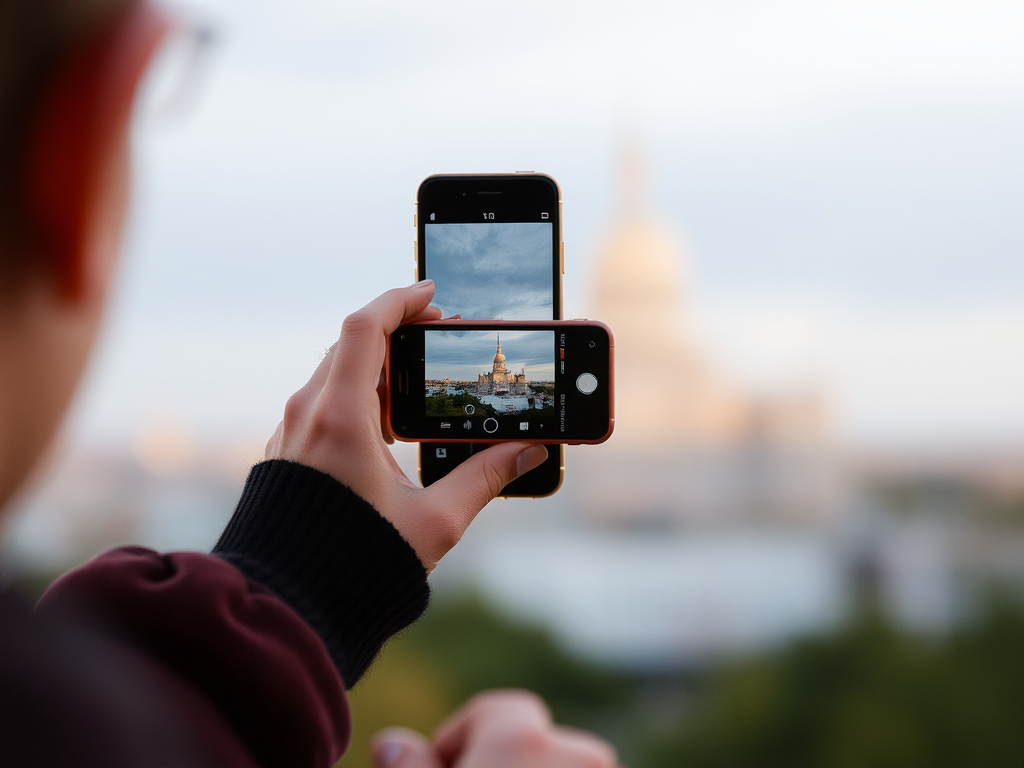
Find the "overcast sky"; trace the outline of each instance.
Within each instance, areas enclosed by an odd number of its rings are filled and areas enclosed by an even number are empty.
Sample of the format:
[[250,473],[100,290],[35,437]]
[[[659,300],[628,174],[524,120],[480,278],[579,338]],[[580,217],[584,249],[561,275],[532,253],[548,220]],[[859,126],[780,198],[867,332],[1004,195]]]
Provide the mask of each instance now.
[[678,233],[686,252],[687,321],[719,367],[750,388],[807,380],[827,386],[840,439],[856,444],[902,441],[930,445],[1024,440],[1024,67],[1024,6],[1019,2],[841,0],[837,2],[712,0],[479,3],[195,0],[194,7],[217,23],[220,38],[195,109],[183,119],[145,128],[138,136],[135,207],[118,297],[71,432],[76,439],[132,441],[152,423],[171,420],[198,437],[272,433],[288,395],[305,382],[348,313],[387,288],[413,281],[413,199],[420,179],[438,172],[544,171],[558,179],[564,193],[565,316],[587,316],[594,257],[620,210],[618,162],[625,144],[639,146],[649,165],[648,206]]
[[[482,331],[451,332],[439,331],[428,331],[425,335],[425,376],[428,380],[448,377],[453,380],[476,381],[478,374],[492,371],[497,345],[497,333]],[[502,351],[507,369],[510,373],[519,373],[524,367],[529,381],[554,381],[554,333],[549,331],[506,332],[501,334]]]
[[425,225],[427,275],[439,286],[433,303],[447,316],[459,314],[465,319],[540,320],[553,319],[552,252],[552,225],[548,223],[449,223]]

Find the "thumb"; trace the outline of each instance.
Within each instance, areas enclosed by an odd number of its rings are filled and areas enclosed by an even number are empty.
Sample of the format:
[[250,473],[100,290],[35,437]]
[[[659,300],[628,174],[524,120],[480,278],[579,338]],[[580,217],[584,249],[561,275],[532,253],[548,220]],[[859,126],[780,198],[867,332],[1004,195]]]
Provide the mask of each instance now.
[[540,465],[547,457],[548,453],[545,445],[520,442],[510,442],[496,444],[474,455],[453,469],[448,475],[429,486],[428,492],[445,500],[446,506],[461,513],[463,529],[469,525],[477,513],[502,491],[505,486],[519,476]]
[[371,750],[375,766],[379,768],[444,768],[435,755],[431,745],[424,737],[414,731],[405,728],[393,727],[379,732],[373,739]]

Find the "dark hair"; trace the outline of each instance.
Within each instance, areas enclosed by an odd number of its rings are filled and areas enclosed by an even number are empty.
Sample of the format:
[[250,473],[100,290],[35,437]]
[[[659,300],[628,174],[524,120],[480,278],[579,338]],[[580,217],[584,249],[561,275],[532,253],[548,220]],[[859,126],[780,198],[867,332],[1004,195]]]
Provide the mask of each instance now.
[[46,240],[40,236],[28,199],[30,169],[28,165],[34,122],[47,85],[70,51],[108,24],[137,0],[0,0],[0,289],[15,282],[33,266],[33,260],[45,254]]

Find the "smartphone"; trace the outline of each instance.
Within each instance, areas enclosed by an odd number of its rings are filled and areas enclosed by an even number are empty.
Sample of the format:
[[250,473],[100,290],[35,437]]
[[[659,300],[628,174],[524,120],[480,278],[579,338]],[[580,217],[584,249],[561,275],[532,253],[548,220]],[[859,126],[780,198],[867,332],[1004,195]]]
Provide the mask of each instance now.
[[388,428],[398,440],[412,441],[491,442],[517,440],[555,444],[593,444],[606,441],[614,426],[613,387],[613,338],[606,325],[592,321],[528,322],[481,322],[450,320],[400,326],[390,337],[387,362]]
[[[436,281],[434,303],[447,315],[457,314],[470,320],[559,320],[562,316],[563,248],[561,226],[561,192],[554,179],[541,173],[472,175],[434,175],[424,180],[417,191],[416,238],[416,278]],[[545,463],[503,488],[502,496],[542,497],[552,494],[560,487],[564,473],[564,448],[551,449]],[[420,481],[429,486],[486,444],[423,442],[419,450]]]

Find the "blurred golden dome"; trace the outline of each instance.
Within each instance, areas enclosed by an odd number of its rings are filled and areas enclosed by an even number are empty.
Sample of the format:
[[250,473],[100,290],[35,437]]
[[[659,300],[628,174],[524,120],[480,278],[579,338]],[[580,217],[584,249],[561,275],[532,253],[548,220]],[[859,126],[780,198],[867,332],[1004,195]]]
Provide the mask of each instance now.
[[701,444],[731,442],[743,431],[745,402],[721,385],[696,347],[686,323],[684,285],[685,271],[685,251],[670,229],[645,210],[641,166],[636,156],[628,156],[624,165],[622,217],[603,241],[599,254],[594,286],[593,316],[611,326],[615,340],[616,368],[616,436],[620,444],[664,445],[694,443]]
[[693,289],[688,268],[689,255],[671,229],[656,218],[645,203],[640,164],[635,156],[627,157],[621,185],[623,195],[608,233],[599,241],[590,315],[609,324],[615,342],[615,429],[610,443],[600,451],[582,452],[578,504],[592,518],[611,522],[634,519],[675,519],[702,522],[748,519],[763,512],[778,519],[820,519],[832,509],[830,476],[820,450],[828,436],[827,403],[815,389],[763,395],[745,392],[723,378],[708,351],[699,345],[700,333],[688,301]]
[[677,321],[683,300],[682,277],[682,249],[669,231],[650,217],[633,211],[608,237],[601,250],[595,280],[595,309],[601,318],[650,316],[665,315],[658,320],[663,321],[674,315]]

